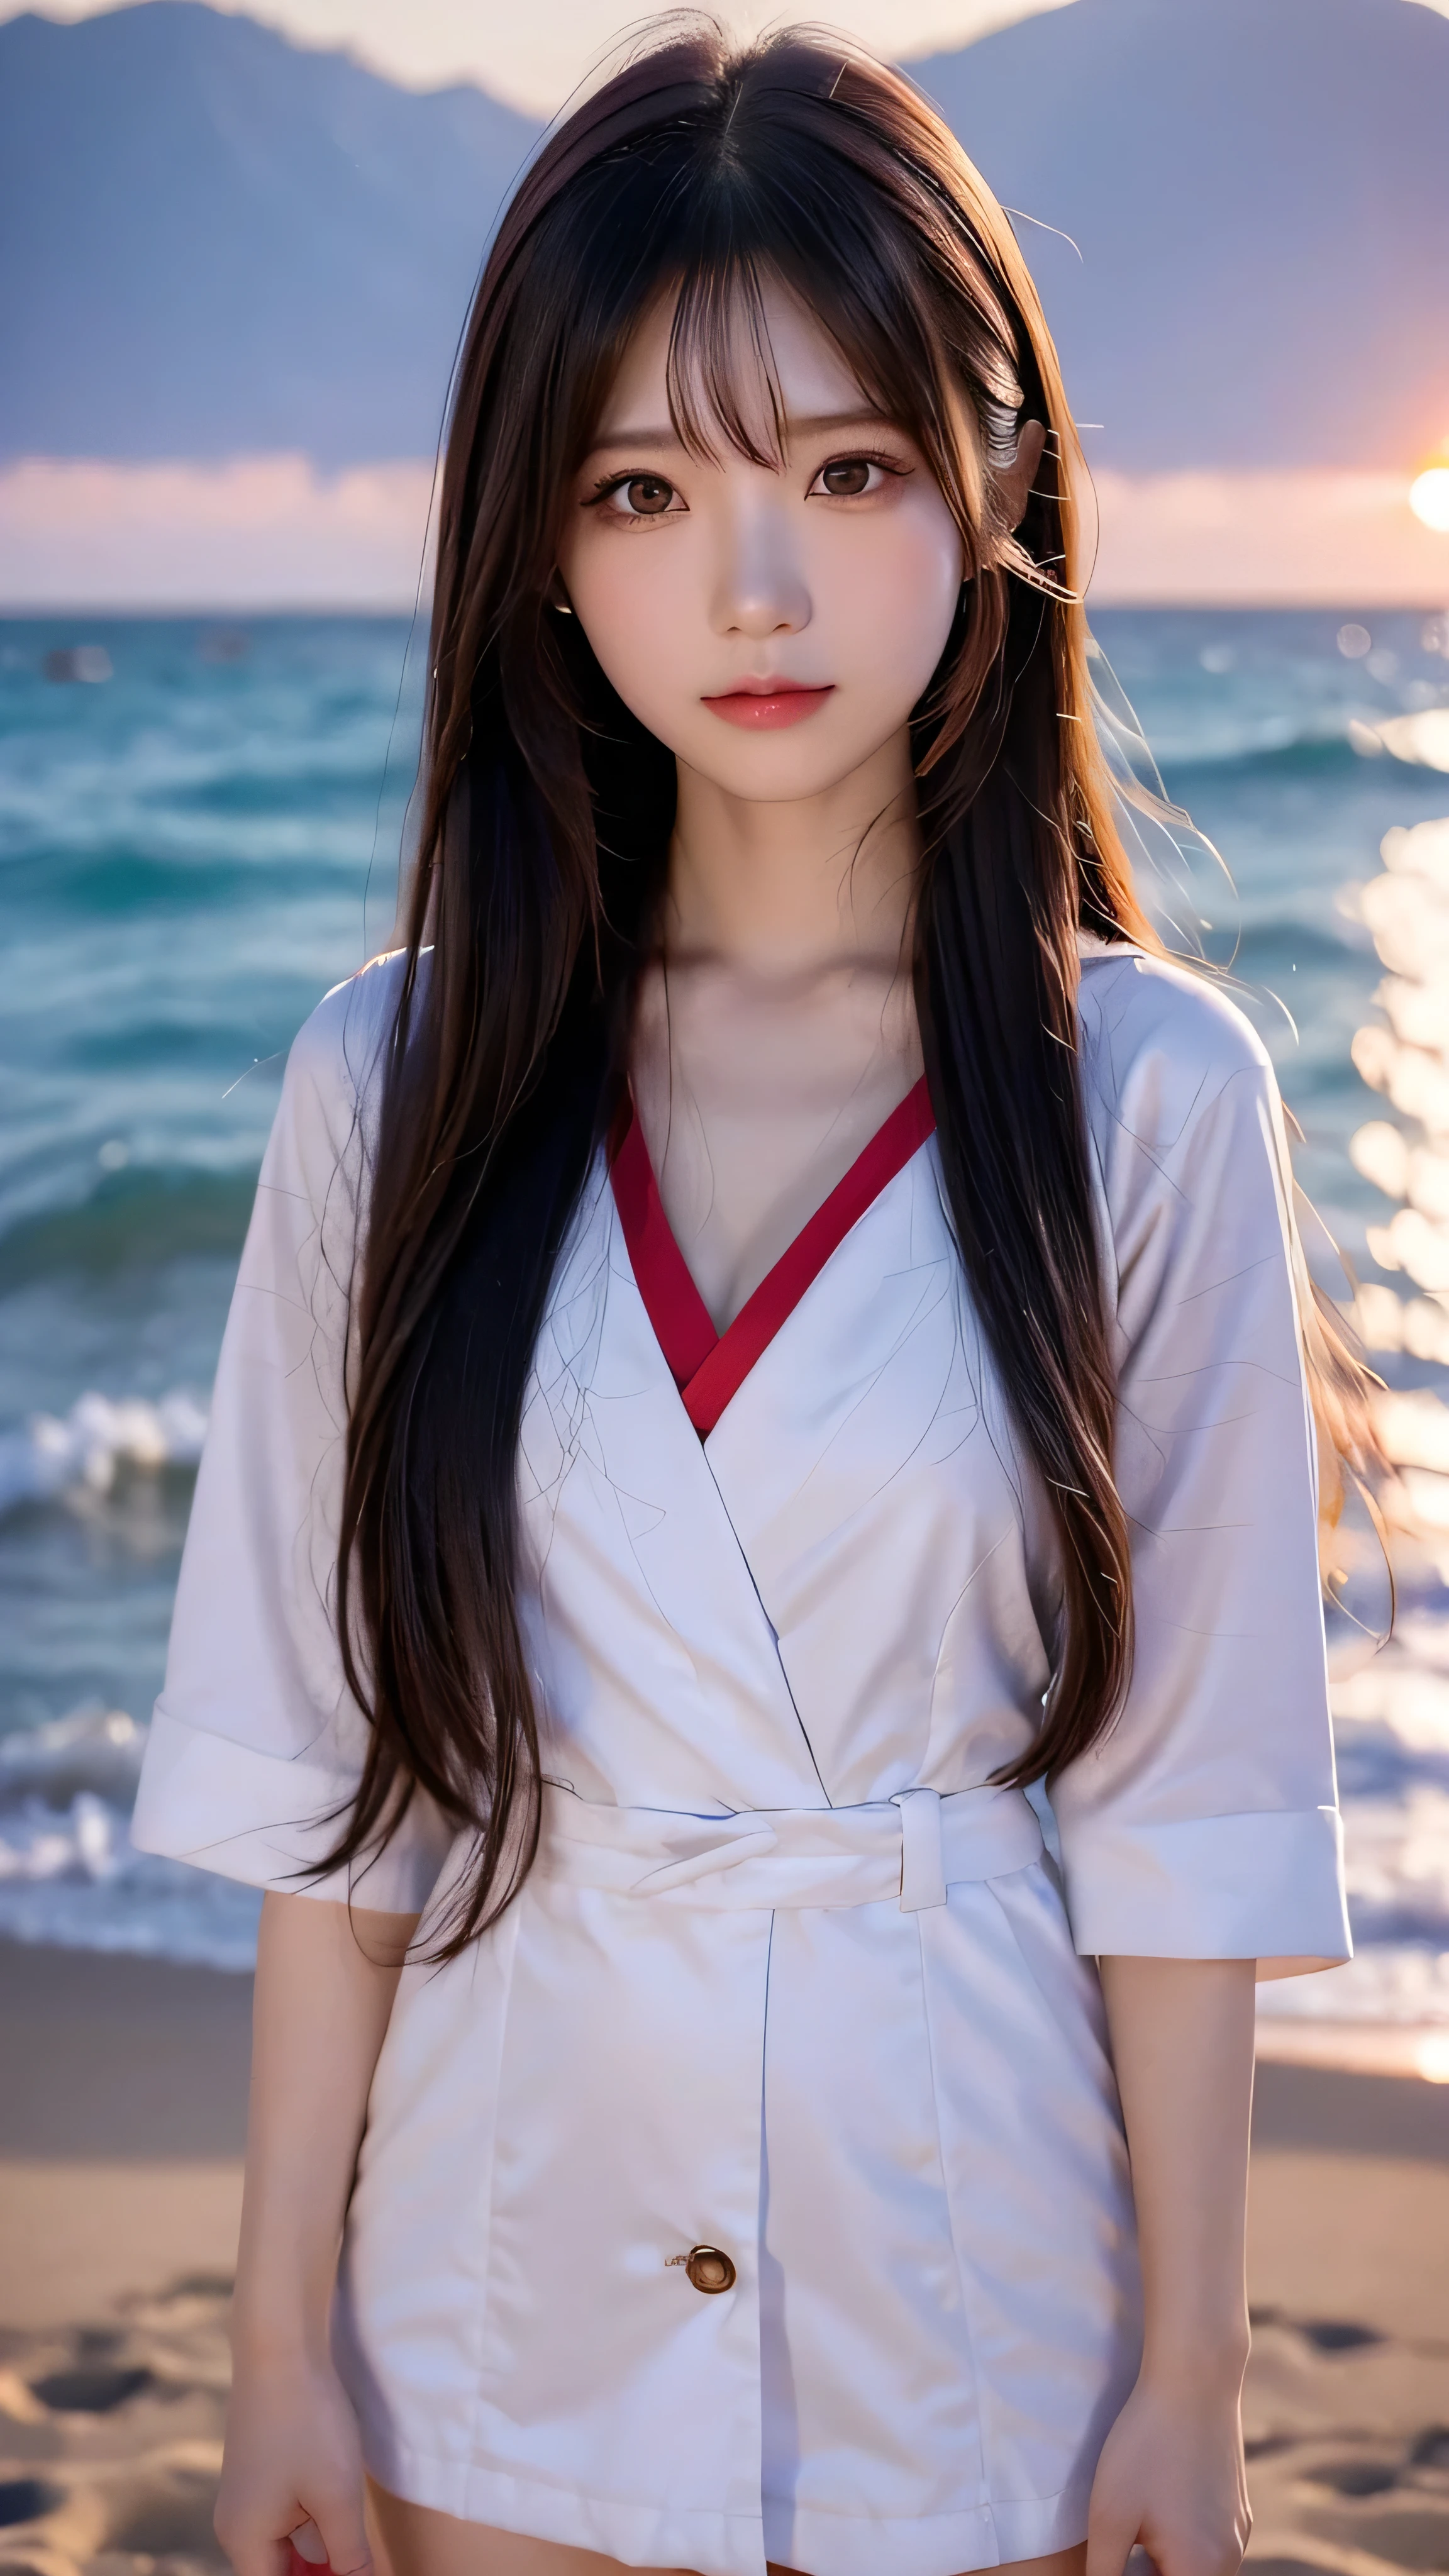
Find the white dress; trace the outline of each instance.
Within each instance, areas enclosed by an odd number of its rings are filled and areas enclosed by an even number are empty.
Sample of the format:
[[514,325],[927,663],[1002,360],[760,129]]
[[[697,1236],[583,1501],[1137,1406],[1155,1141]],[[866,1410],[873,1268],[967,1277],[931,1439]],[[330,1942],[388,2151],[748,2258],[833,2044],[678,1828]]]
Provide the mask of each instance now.
[[[406,1970],[375,2079],[337,2299],[336,2348],[381,2483],[454,2516],[703,2576],[761,2576],[766,2556],[817,2576],[953,2576],[1078,2541],[1099,2445],[1136,2372],[1139,2332],[1133,2206],[1094,1964],[1102,1953],[1330,1961],[1348,1954],[1315,1544],[1315,1474],[1295,1315],[1281,1114],[1266,1057],[1238,1012],[1186,972],[1122,949],[1083,958],[1081,1058],[1121,1382],[1117,1477],[1134,1529],[1137,1650],[1130,1698],[1111,1733],[1034,1801],[984,1785],[1038,1727],[1060,1594],[1050,1516],[1013,1433],[943,1216],[935,1141],[918,1141],[827,1254],[702,1440],[651,1323],[602,1156],[561,1255],[526,1397],[519,1470],[525,1558],[520,1590],[549,1776],[541,1861],[500,1925],[447,1967]],[[229,1322],[135,1827],[137,1842],[249,1881],[287,1887],[359,1772],[363,1722],[343,1691],[330,1611],[344,1425],[348,1287],[376,1106],[375,1063],[399,971],[387,960],[327,997],[294,1045]],[[423,1811],[354,1892],[364,1905],[424,1906],[461,1860]]]

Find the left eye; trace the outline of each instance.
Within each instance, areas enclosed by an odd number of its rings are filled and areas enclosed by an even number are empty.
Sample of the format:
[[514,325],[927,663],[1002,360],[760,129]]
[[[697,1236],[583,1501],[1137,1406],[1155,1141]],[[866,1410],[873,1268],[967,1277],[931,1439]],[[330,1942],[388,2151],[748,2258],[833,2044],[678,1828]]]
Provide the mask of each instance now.
[[872,489],[877,489],[884,470],[876,460],[865,457],[848,457],[833,460],[823,467],[816,479],[816,489],[830,497],[857,497]]

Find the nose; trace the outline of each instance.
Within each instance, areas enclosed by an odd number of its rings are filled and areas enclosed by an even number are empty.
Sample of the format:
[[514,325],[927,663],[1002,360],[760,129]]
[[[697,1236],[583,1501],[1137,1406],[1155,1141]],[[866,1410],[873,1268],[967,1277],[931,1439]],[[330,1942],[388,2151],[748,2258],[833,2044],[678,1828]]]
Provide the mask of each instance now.
[[[757,488],[730,510],[722,533],[711,618],[717,632],[762,640],[774,635],[801,631],[810,621],[812,610],[810,593],[794,542],[789,510],[772,488]],[[777,479],[760,471],[760,483],[773,486]]]

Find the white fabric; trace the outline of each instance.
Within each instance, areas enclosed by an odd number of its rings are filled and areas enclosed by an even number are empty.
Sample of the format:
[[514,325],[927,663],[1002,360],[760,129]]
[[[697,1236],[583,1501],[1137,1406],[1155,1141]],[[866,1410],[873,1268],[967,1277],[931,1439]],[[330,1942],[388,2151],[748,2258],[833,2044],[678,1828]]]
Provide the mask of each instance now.
[[707,1819],[581,1800],[572,1791],[547,1784],[538,1871],[550,1881],[659,1901],[672,1898],[693,1908],[827,1907],[897,1900],[903,1913],[947,1903],[948,1886],[1003,1875],[1041,1858],[1042,1830],[1024,1792],[983,1787],[946,1796],[920,1786],[880,1803],[767,1811]]
[[[219,1359],[210,1419],[188,1531],[162,1695],[157,1703],[132,1826],[132,1840],[250,1883],[288,1887],[327,1850],[362,1767],[366,1727],[343,1682],[333,1615],[344,1450],[351,1276],[362,1223],[380,1051],[398,989],[395,961],[382,961],[328,996],[294,1042]],[[350,1893],[375,1909],[413,1911],[425,1903],[449,1840],[424,1801],[416,1800],[397,1838],[367,1872],[354,1871]],[[343,1878],[307,1882],[307,1892],[335,1901],[350,1892]]]
[[[1067,1899],[1027,1801],[986,1786],[1040,1725],[1061,1597],[1049,1511],[1015,1438],[954,1257],[932,1142],[885,1189],[829,1261],[702,1445],[649,1328],[601,1166],[591,1175],[551,1293],[523,1413],[521,1603],[550,1776],[541,1861],[499,1927],[445,1969],[406,1969],[377,2074],[348,2232],[336,2333],[374,2473],[396,2492],[467,2518],[702,2576],[760,2576],[766,2555],[819,2576],[952,2576],[1079,2540],[1099,2443],[1135,2373],[1139,2336],[1131,2196],[1092,1954],[1326,1958],[1347,1954],[1316,1563],[1313,1455],[1295,1324],[1280,1109],[1262,1049],[1233,1008],[1179,969],[1111,951],[1083,962],[1082,1065],[1121,1373],[1117,1475],[1134,1527],[1137,1653],[1129,1699],[1108,1738],[1051,1784]],[[224,1349],[136,1832],[139,1842],[276,1886],[325,1847],[318,1819],[347,1795],[366,1739],[342,1682],[332,1619],[352,1247],[364,1212],[374,1065],[398,970],[386,964],[328,998],[294,1047]],[[443,1904],[465,1857],[422,1809],[356,1893],[368,1904]],[[730,2254],[736,2286],[702,2297],[679,2260],[698,2241]]]

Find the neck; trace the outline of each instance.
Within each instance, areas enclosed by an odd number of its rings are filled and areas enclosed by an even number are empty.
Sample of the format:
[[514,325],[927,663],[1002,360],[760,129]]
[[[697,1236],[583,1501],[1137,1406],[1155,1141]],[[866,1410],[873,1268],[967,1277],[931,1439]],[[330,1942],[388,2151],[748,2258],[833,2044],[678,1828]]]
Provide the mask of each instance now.
[[921,847],[908,736],[903,732],[852,773],[819,794],[777,804],[739,798],[681,762],[678,774],[678,805],[668,864],[666,910],[669,949],[770,976],[787,976],[867,956],[894,961],[904,957]]

